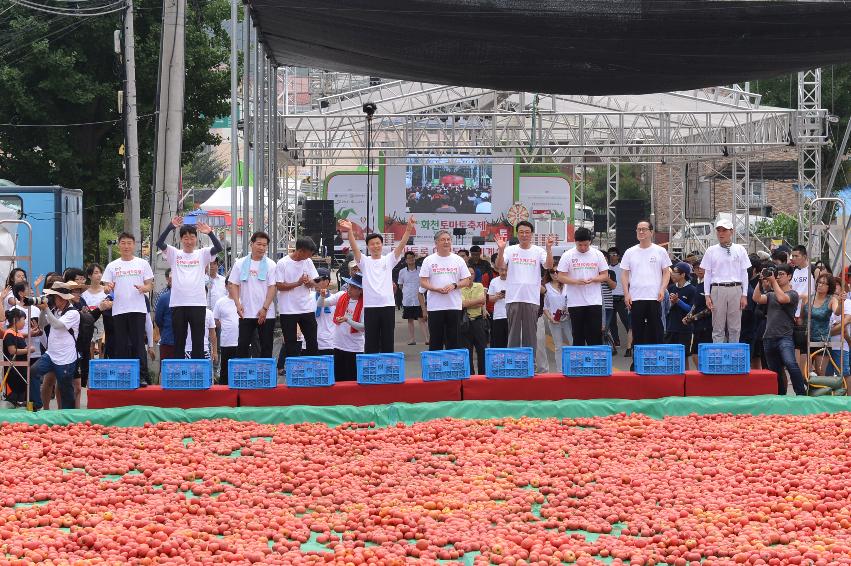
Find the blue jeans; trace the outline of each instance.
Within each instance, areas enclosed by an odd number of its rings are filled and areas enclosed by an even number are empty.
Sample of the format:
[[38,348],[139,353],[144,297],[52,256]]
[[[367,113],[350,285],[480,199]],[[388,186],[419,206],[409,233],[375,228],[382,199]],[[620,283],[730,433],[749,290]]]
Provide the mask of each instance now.
[[[851,367],[849,367],[849,351],[842,351],[842,362],[840,365],[840,351],[835,349],[831,349],[831,356],[833,360],[837,367],[841,366],[844,376],[851,376]],[[831,365],[830,368],[832,371],[833,375],[838,375],[838,370]]]
[[71,409],[75,408],[75,395],[72,381],[75,375],[77,362],[75,361],[69,364],[61,365],[55,364],[48,354],[43,354],[40,358],[31,368],[30,383],[30,398],[35,408],[40,409],[43,405],[43,401],[41,397],[40,391],[43,375],[52,372],[56,375],[58,389],[61,401],[62,409]]
[[785,395],[787,390],[786,379],[783,369],[784,367],[788,370],[794,392],[798,395],[806,395],[806,387],[802,373],[797,360],[793,337],[788,335],[783,337],[767,338],[763,339],[764,354],[768,365],[768,369],[777,373],[778,387],[778,395]]

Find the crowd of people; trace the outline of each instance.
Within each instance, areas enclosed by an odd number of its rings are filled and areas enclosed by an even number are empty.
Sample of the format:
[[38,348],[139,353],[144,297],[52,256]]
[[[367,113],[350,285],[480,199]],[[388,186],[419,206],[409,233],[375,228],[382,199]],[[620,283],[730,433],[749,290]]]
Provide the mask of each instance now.
[[[21,406],[27,398],[25,365],[31,365],[29,397],[34,409],[48,408],[55,397],[57,408],[77,408],[88,377],[88,361],[95,358],[139,359],[143,385],[150,383],[149,360],[170,358],[210,359],[218,369],[218,382],[228,383],[228,359],[252,357],[272,358],[276,320],[284,337],[278,365],[283,371],[286,356],[333,355],[337,381],[356,379],[356,354],[395,352],[396,309],[407,323],[408,345],[417,345],[417,325],[429,350],[467,348],[473,373],[485,373],[485,347],[532,347],[537,372],[562,371],[560,349],[562,345],[608,345],[615,354],[621,346],[620,326],[626,331],[624,356],[630,357],[635,344],[682,343],[694,365],[699,343],[743,342],[751,345],[753,367],[765,367],[778,373],[778,394],[786,394],[787,374],[796,395],[807,394],[803,367],[821,375],[849,373],[850,316],[842,329],[843,315],[851,315],[847,273],[836,276],[822,263],[811,264],[804,246],[751,255],[733,240],[733,226],[723,219],[716,224],[718,243],[700,254],[672,261],[665,249],[653,243],[653,225],[644,219],[635,226],[638,244],[622,252],[613,246],[604,252],[591,245],[593,235],[584,227],[574,231],[575,246],[554,258],[552,237],[542,247],[532,244],[534,225],[520,221],[514,239],[496,238],[498,252],[486,259],[478,245],[455,253],[447,230],[435,233],[435,252],[423,258],[404,248],[415,224],[411,215],[404,235],[387,255],[381,234],[367,234],[362,251],[347,220],[339,225],[348,235],[353,256],[339,289],[333,291],[331,272],[312,263],[317,244],[303,237],[277,262],[267,256],[269,235],[257,231],[250,237],[250,250],[224,274],[217,258],[222,246],[207,224],[186,225],[176,216],[156,242],[168,264],[165,287],[152,297],[154,278],[149,262],[133,254],[137,244],[131,233],[118,236],[119,257],[104,268],[96,264],[41,276],[31,283],[24,269],[12,269],[2,296],[4,375],[3,395],[7,401]],[[545,345],[549,335],[557,352],[552,368]],[[212,245],[198,248],[198,233],[207,234]],[[179,248],[166,243],[174,229],[178,231]]]
[[436,185],[416,186],[407,189],[407,209],[409,213],[492,213],[491,197],[491,187],[483,184],[477,187],[467,186],[463,184],[440,184]]

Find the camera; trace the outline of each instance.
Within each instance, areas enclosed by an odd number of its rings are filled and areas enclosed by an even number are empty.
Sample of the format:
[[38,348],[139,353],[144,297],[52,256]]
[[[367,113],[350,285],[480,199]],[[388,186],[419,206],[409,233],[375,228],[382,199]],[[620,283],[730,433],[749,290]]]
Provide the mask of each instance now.
[[761,278],[765,279],[776,275],[776,267],[770,266],[772,267],[766,267],[762,269],[761,274]]
[[25,306],[35,306],[44,304],[45,305],[49,304],[49,295],[43,295],[36,297],[25,297],[21,300]]

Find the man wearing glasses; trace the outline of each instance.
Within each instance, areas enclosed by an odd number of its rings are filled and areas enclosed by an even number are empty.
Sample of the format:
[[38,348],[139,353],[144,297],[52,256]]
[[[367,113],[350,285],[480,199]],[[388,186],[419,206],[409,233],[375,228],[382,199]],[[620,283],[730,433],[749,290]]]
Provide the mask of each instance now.
[[713,343],[729,342],[734,343],[739,341],[742,313],[747,306],[748,276],[747,270],[751,265],[747,252],[743,246],[732,242],[733,230],[732,222],[727,219],[721,219],[716,224],[716,235],[719,243],[708,248],[701,263],[701,267],[705,270],[704,287],[708,292],[706,299],[707,307],[712,311]]
[[664,299],[670,279],[671,260],[664,248],[652,243],[653,227],[649,220],[638,221],[636,235],[639,243],[626,250],[621,260],[624,300],[631,313],[631,326],[633,334],[633,344],[661,344],[663,339],[663,330],[661,316],[661,304]]

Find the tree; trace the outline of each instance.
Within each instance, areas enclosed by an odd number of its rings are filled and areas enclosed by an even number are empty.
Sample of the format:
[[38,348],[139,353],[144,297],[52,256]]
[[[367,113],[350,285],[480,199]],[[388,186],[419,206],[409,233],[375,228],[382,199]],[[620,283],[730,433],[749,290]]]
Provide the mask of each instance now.
[[216,186],[222,181],[222,174],[226,168],[224,163],[219,160],[212,151],[207,150],[203,150],[194,156],[191,162],[183,167],[183,177],[184,185],[188,187],[205,188]]
[[[23,124],[86,124],[63,127],[26,127],[0,126],[0,166],[3,176],[21,185],[44,185],[55,184],[84,190],[84,232],[87,250],[98,250],[101,219],[111,216],[123,206],[123,159],[118,150],[124,141],[123,120],[119,113],[117,92],[123,88],[123,66],[113,51],[113,31],[122,27],[121,14],[86,18],[56,17],[15,5],[0,11],[0,123]],[[203,145],[219,144],[220,140],[208,131],[215,117],[229,113],[229,37],[221,22],[229,19],[228,0],[196,0],[186,5],[186,87],[182,162],[189,163]],[[156,123],[155,110],[162,7],[161,0],[136,0],[135,7],[136,58],[142,215],[149,214]]]
[[[587,168],[584,199],[585,205],[591,206],[596,214],[604,214],[607,208],[607,169],[606,165],[601,165]],[[643,167],[639,165],[620,164],[618,191],[619,199],[632,199],[649,200],[650,197],[646,181],[643,174]]]

